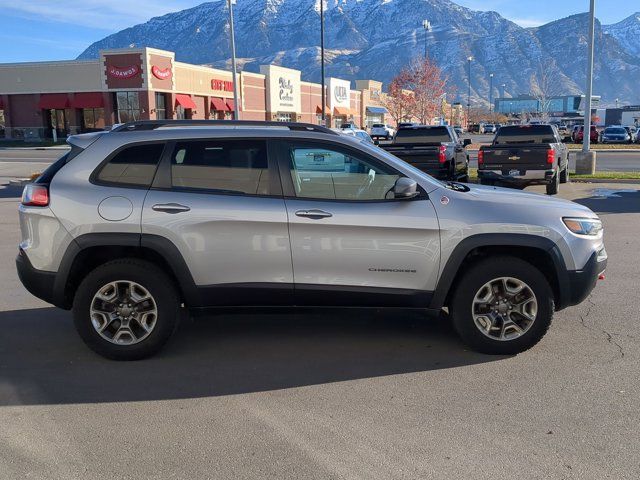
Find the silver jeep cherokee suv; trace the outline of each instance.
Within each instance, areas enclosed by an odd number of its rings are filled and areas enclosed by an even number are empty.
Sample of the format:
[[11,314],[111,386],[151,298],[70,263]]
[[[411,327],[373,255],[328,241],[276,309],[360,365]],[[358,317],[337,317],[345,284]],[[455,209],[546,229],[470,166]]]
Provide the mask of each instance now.
[[605,269],[607,259],[600,220],[590,209],[568,201],[506,189],[439,182],[374,145],[317,126],[291,123],[191,121],[142,121],[121,126],[111,131],[73,136],[68,141],[72,149],[25,189],[20,210],[22,238],[17,259],[18,276],[32,294],[63,309],[72,309],[75,325],[82,339],[96,352],[111,359],[139,359],[156,353],[174,333],[182,306],[192,311],[221,306],[316,306],[411,307],[436,315],[446,308],[458,333],[467,344],[484,353],[517,354],[538,342],[550,325],[553,312],[584,301]]

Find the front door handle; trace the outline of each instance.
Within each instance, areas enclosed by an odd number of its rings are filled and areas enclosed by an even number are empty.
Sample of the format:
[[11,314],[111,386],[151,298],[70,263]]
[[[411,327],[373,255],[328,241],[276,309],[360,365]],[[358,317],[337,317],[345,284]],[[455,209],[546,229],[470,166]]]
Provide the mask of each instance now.
[[165,204],[156,204],[151,207],[155,211],[168,213],[173,214],[190,211],[190,207],[183,205],[175,203],[169,203]]
[[320,219],[325,218],[332,217],[331,213],[321,210],[315,209],[310,210],[299,210],[295,212],[295,215],[299,217],[304,217],[314,219]]

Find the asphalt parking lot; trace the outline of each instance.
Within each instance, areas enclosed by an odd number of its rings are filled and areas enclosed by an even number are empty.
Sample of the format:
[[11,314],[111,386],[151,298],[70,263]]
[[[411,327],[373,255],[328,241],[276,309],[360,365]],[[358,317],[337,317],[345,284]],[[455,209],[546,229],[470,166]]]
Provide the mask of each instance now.
[[27,293],[19,283],[13,262],[19,237],[16,208],[20,189],[0,187],[0,407],[0,478],[184,479],[256,479],[260,478],[335,479],[517,478],[636,479],[640,477],[640,330],[638,296],[640,265],[640,185],[571,184],[561,186],[561,196],[579,201],[600,213],[605,225],[609,265],[606,278],[584,304],[558,313],[548,335],[534,349],[514,357],[491,357],[468,351],[457,339],[445,320],[428,320],[419,313],[399,311],[273,311],[257,314],[220,314],[184,322],[172,342],[157,358],[133,363],[110,362],[88,351],[74,331],[70,314],[44,304]]

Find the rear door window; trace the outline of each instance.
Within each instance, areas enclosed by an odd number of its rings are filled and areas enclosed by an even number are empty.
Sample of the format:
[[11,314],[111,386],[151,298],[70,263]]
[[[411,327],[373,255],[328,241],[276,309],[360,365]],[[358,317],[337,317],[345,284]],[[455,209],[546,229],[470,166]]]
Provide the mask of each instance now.
[[113,185],[117,185],[149,187],[152,182],[165,145],[164,143],[151,143],[128,146],[116,153],[101,169],[96,178],[98,182]]
[[176,143],[171,159],[171,167],[172,187],[179,189],[202,190],[214,193],[254,195],[269,195],[269,175],[266,142],[259,140],[204,140],[181,142]]

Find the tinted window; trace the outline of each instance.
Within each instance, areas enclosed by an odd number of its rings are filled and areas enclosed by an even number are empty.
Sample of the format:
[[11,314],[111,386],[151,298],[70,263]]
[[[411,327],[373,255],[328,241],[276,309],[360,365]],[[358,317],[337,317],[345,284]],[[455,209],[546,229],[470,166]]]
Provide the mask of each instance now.
[[626,129],[622,128],[607,128],[604,133],[607,134],[618,134],[623,135],[627,133]]
[[146,144],[127,147],[120,151],[102,168],[96,179],[103,182],[131,185],[143,186],[147,187],[151,185],[159,161],[164,147],[162,143]]
[[556,143],[555,133],[553,127],[549,125],[522,125],[520,126],[515,126],[501,127],[495,138],[495,144],[501,144],[524,143]]
[[262,195],[268,195],[269,177],[266,148],[265,142],[259,141],[237,140],[212,140],[208,141],[181,142],[177,143],[173,152],[171,162],[172,186],[181,188],[202,189],[224,193]]
[[326,148],[307,145],[305,146],[291,146],[289,150],[291,161],[291,174],[295,191],[297,197],[306,198],[349,200],[382,200],[393,197],[390,192],[399,176],[396,172],[383,165],[379,165],[367,159],[361,158],[347,150],[338,149],[333,147]]
[[445,127],[435,127],[431,128],[404,128],[397,131],[396,138],[396,142],[400,141],[403,143],[435,143],[437,144],[451,142],[452,138],[449,133],[448,129]]

